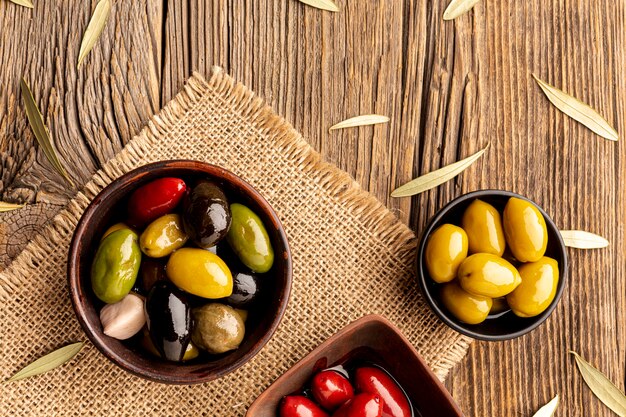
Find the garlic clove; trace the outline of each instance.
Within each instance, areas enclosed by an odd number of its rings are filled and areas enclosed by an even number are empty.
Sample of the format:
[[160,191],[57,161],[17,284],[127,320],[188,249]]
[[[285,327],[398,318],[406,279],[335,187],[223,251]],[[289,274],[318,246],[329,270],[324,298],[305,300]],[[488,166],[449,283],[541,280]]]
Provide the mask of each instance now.
[[124,340],[130,338],[141,330],[146,321],[144,311],[144,300],[140,297],[132,293],[125,296],[120,302],[105,305],[100,312],[100,320],[102,324],[104,334],[119,340]]

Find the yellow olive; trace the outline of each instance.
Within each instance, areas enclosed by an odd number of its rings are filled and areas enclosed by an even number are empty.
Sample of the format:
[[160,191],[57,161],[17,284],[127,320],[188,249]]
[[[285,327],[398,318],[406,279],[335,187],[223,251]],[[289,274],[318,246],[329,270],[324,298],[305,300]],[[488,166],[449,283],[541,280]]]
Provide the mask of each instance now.
[[528,201],[513,197],[510,198],[505,207],[503,217],[504,231],[507,243],[514,257],[521,262],[534,262],[539,260],[545,253],[547,247],[548,237],[545,219],[536,206]]
[[502,226],[500,213],[491,205],[482,201],[477,199],[472,202],[465,210],[462,219],[462,227],[467,234],[469,243],[469,253],[490,253],[495,255],[502,256],[505,250],[506,243]]
[[115,231],[123,229],[128,229],[134,232],[134,230],[124,223],[119,222],[113,225],[108,228],[105,232],[101,238],[101,240],[102,240]]
[[148,225],[140,237],[140,247],[143,253],[152,258],[159,258],[167,256],[184,245],[189,237],[184,231],[181,219],[178,214],[169,214],[158,218]]
[[507,302],[505,297],[501,297],[499,298],[495,298],[493,299],[493,303],[489,314],[492,315],[503,313],[506,311],[510,310],[510,308]]
[[478,324],[484,321],[489,314],[492,306],[492,298],[471,294],[464,290],[454,281],[443,286],[441,294],[443,304],[456,318],[468,324]]
[[[144,327],[142,336],[141,341],[141,346],[146,350],[155,356],[160,358],[161,356],[151,339],[149,332],[146,327]],[[185,351],[182,361],[188,361],[194,359],[198,357],[200,353],[199,349],[192,343],[194,342],[189,342]]]
[[232,294],[233,288],[233,281],[231,271],[222,259],[216,255],[204,249],[194,248],[181,248],[173,253],[169,259],[166,268],[166,273],[171,282],[181,289],[191,294],[210,299],[215,299],[228,297]]
[[458,268],[462,261],[466,258],[468,250],[468,239],[464,230],[451,224],[444,224],[433,231],[429,238],[426,246],[425,255],[426,266],[430,276],[436,283],[444,283],[453,280],[456,276]]
[[483,253],[468,256],[461,264],[458,270],[459,283],[462,288],[470,293],[484,296],[494,298],[505,296],[514,290],[521,282],[521,278],[519,273],[515,267],[505,260],[495,255]]
[[521,284],[511,293],[506,297],[508,303],[515,314],[520,317],[533,317],[545,311],[555,298],[557,287],[559,280],[559,269],[557,260],[547,257],[543,257],[536,262],[523,264],[519,269],[522,280]]

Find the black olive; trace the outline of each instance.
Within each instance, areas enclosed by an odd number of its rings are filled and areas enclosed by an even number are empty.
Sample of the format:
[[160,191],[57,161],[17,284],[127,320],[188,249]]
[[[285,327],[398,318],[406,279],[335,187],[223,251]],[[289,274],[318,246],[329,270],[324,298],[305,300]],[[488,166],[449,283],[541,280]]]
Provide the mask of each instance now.
[[158,281],[152,288],[148,294],[145,305],[147,325],[153,343],[163,358],[173,361],[181,361],[184,355],[191,338],[191,310],[187,298],[183,292],[167,281]]
[[203,248],[207,248],[214,245],[226,236],[231,224],[231,215],[228,201],[223,191],[215,183],[201,179],[195,186],[185,197],[183,201],[183,222],[185,231],[194,244]]
[[140,265],[139,273],[132,291],[145,296],[150,291],[156,282],[168,279],[165,272],[166,263],[163,260],[144,257]]
[[259,298],[260,286],[260,282],[257,274],[249,272],[232,271],[233,281],[233,291],[231,295],[223,300],[225,303],[237,308],[245,308],[251,306]]

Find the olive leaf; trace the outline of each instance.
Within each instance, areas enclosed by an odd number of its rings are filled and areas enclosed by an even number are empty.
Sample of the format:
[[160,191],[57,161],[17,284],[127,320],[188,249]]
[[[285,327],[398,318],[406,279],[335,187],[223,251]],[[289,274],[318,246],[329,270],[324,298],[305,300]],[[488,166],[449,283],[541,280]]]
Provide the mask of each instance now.
[[5,212],[7,212],[19,209],[25,206],[23,205],[25,204],[17,204],[4,202],[0,201],[0,213]]
[[29,8],[34,8],[34,6],[31,0],[8,0],[11,2],[18,5]]
[[319,9],[334,12],[339,12],[339,8],[338,7],[334,2],[333,0],[299,0],[300,2]]
[[442,168],[419,177],[409,182],[394,190],[391,194],[392,197],[405,197],[415,195],[431,189],[452,179],[458,175],[474,163],[477,159],[481,157],[487,149],[489,145],[483,149],[469,157],[455,163],[446,166]]
[[444,12],[443,17],[444,20],[452,20],[464,14],[473,8],[480,0],[452,0],[449,4]]
[[559,395],[556,395],[553,399],[538,410],[533,416],[534,417],[552,417],[554,414],[559,404]]
[[330,131],[335,130],[347,128],[364,126],[384,123],[388,123],[391,119],[389,117],[375,114],[368,115],[363,115],[350,118],[334,125],[329,129]]
[[38,359],[15,374],[5,382],[11,382],[20,380],[26,378],[44,373],[56,368],[62,365],[70,360],[79,353],[85,342],[78,342],[63,347],[52,352]]
[[83,36],[78,59],[77,68],[79,68],[82,62],[92,49],[99,38],[105,26],[111,11],[111,0],[100,0],[94,9],[93,14]]
[[24,102],[29,123],[34,135],[42,149],[45,155],[54,168],[65,178],[73,188],[74,184],[68,175],[65,169],[61,164],[51,142],[48,130],[43,121],[43,117],[32,95],[32,93],[26,81],[22,77],[20,84],[22,95]]
[[580,249],[597,249],[609,246],[609,241],[603,237],[589,232],[577,230],[562,230],[560,232],[564,242],[565,246]]
[[609,408],[621,417],[626,417],[626,395],[619,390],[607,377],[579,356],[576,352],[569,351],[574,356],[578,368],[584,380],[587,385],[598,399]]
[[579,122],[597,134],[609,140],[617,141],[619,136],[616,130],[598,112],[588,105],[547,83],[539,79],[536,75],[532,75],[549,100],[555,107],[568,116]]

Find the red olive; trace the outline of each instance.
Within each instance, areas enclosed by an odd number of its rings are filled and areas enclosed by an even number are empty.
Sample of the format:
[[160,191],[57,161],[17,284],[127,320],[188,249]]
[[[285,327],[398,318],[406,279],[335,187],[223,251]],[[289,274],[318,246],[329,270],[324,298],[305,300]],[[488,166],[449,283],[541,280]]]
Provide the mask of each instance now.
[[279,417],[329,417],[327,413],[311,400],[303,396],[295,395],[291,395],[283,398],[279,406]]
[[361,392],[364,392],[380,396],[383,406],[382,417],[411,417],[411,407],[407,398],[404,392],[388,373],[381,369],[374,367],[363,367],[356,370],[354,380],[356,389]]
[[383,408],[381,399],[378,395],[367,393],[360,393],[340,407],[331,417],[381,417]]
[[338,372],[331,370],[327,370],[317,373],[314,377],[311,384],[312,394],[317,403],[327,410],[333,411],[354,397],[354,391],[348,379]]
[[128,224],[135,227],[140,228],[151,222],[157,218],[172,212],[180,202],[184,195],[187,188],[185,183],[182,179],[167,177],[152,181],[142,186],[133,192],[129,200],[128,207]]

